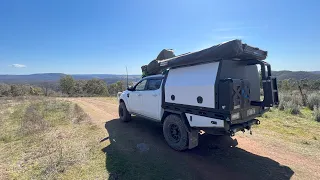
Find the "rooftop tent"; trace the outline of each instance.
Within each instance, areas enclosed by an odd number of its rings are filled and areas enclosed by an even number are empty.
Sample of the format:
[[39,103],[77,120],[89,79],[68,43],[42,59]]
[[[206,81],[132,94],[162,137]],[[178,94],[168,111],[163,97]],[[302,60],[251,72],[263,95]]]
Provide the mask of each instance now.
[[253,59],[258,60],[262,60],[266,59],[267,55],[267,51],[260,50],[259,48],[253,47],[246,44],[243,44],[241,40],[230,40],[232,41],[225,42],[196,52],[188,53],[177,56],[176,57],[171,49],[166,49],[162,50],[156,59],[152,61],[147,65],[142,66],[142,73],[146,75],[152,75],[161,73],[164,70],[168,68],[195,64],[209,62],[219,61],[223,59],[249,60]]

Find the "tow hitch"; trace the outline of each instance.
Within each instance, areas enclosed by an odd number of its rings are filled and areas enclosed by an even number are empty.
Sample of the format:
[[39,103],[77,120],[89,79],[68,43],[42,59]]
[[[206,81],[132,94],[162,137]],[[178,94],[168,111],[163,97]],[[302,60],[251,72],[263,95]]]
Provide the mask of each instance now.
[[259,125],[260,123],[260,121],[256,119],[252,119],[254,120],[251,120],[247,122],[240,124],[232,125],[230,128],[229,132],[230,136],[234,136],[236,132],[240,131],[245,132],[245,130],[251,131],[250,132],[251,136],[252,134],[251,126],[254,124]]

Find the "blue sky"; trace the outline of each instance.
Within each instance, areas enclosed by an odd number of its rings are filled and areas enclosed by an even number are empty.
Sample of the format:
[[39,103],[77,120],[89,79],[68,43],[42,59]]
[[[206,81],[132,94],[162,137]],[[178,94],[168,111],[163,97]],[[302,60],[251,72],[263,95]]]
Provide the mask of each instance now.
[[198,50],[235,38],[241,39],[246,43],[269,51],[268,61],[274,70],[320,70],[320,12],[320,1],[271,0],[267,1],[252,0],[216,1],[211,0],[197,1],[180,0],[170,1],[165,0],[157,1],[144,0],[128,1],[94,0],[27,0],[1,0],[0,5],[0,74],[22,74],[56,72],[72,74],[94,74],[98,73],[117,74],[124,74],[127,65],[130,74],[140,74],[140,67],[155,58],[163,48],[173,48],[177,54]]

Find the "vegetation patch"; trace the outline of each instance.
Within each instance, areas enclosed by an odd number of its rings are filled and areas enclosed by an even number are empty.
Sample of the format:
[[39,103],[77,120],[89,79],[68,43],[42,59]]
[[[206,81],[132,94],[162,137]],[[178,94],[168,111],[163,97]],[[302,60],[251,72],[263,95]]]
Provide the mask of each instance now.
[[308,99],[307,104],[308,108],[312,110],[316,109],[320,107],[320,94],[318,93],[312,93],[308,95]]
[[108,175],[105,169],[105,161],[101,161],[106,157],[101,151],[102,147],[99,142],[105,135],[100,129],[91,123],[89,117],[84,113],[80,107],[69,102],[52,99],[25,100],[21,101],[14,99],[0,105],[0,111],[2,115],[0,119],[1,122],[0,127],[3,133],[0,134],[0,148],[1,152],[0,159],[0,172],[5,179],[75,179],[107,179]]
[[313,119],[318,122],[320,122],[320,108],[318,107],[314,109],[313,114]]
[[320,141],[317,140],[320,136],[320,123],[314,120],[316,116],[315,113],[317,111],[311,111],[309,108],[303,107],[300,110],[300,114],[296,115],[291,114],[280,110],[276,108],[272,108],[272,112],[268,112],[258,119],[261,120],[261,124],[254,129],[258,131],[257,134],[262,135],[267,138],[265,139],[276,141],[272,143],[281,144],[296,152],[308,155],[315,156],[320,159],[319,153],[317,153],[320,146]]

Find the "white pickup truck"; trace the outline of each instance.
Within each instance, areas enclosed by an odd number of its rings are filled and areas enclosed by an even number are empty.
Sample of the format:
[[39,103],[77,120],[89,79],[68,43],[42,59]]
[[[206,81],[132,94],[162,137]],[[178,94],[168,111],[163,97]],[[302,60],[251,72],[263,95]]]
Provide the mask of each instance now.
[[[198,145],[198,137],[200,130],[210,134],[219,135],[225,134],[233,136],[236,132],[241,131],[250,130],[252,125],[261,123],[256,118],[268,110],[268,108],[279,103],[276,78],[271,76],[271,66],[263,60],[267,58],[267,52],[243,43],[239,40],[232,40],[197,52],[184,54],[176,57],[171,50],[161,52],[156,60],[151,61],[148,65],[142,66],[143,73],[149,75],[141,80],[134,86],[125,91],[119,95],[119,116],[122,121],[127,122],[131,120],[131,114],[144,117],[149,119],[163,123],[163,134],[169,146],[176,150],[180,151],[193,148]],[[263,100],[260,100],[260,88],[263,88]],[[260,66],[261,80],[259,76],[258,64]],[[158,58],[163,55],[168,57],[163,58]]]
[[[264,101],[260,101],[260,83],[257,66],[251,62],[248,64],[235,60],[222,60],[224,61],[206,63],[183,67],[172,68],[162,75],[154,75],[143,78],[134,86],[125,91],[119,95],[119,116],[122,121],[127,122],[131,120],[131,114],[144,117],[148,119],[163,123],[163,134],[169,146],[176,150],[180,151],[193,148],[198,145],[198,135],[201,129],[206,133],[218,135],[227,134],[232,136],[238,131],[250,130],[252,124],[259,124],[259,120],[254,119],[262,114],[271,106],[277,103],[273,96],[276,91],[276,87],[272,87],[276,80],[270,76],[264,76],[262,80],[264,84]],[[261,65],[260,61],[255,62]],[[268,64],[264,62],[263,66]]]

